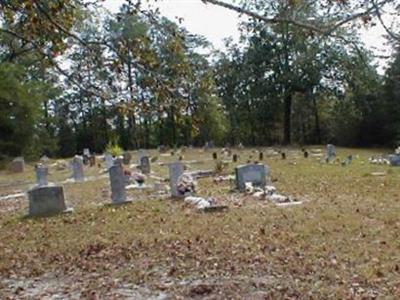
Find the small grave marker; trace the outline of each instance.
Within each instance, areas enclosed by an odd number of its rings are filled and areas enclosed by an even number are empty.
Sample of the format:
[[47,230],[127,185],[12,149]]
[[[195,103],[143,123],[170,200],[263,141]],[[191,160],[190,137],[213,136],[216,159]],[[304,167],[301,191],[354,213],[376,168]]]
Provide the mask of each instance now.
[[25,162],[23,157],[16,157],[10,164],[10,171],[13,173],[21,173],[25,171]]
[[140,160],[140,168],[143,174],[150,174],[151,168],[150,164],[150,160],[148,156],[143,156]]

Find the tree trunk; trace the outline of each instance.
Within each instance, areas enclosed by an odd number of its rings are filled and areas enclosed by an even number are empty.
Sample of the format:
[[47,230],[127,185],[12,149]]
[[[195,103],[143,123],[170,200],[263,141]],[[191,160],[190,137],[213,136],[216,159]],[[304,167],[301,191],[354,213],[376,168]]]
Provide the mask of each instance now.
[[319,114],[317,105],[316,100],[313,94],[312,97],[314,111],[315,125],[315,130],[316,140],[317,144],[321,144],[322,142],[320,125]]
[[292,97],[291,93],[287,91],[285,96],[284,99],[284,127],[283,144],[290,144],[291,142],[291,115],[292,101]]

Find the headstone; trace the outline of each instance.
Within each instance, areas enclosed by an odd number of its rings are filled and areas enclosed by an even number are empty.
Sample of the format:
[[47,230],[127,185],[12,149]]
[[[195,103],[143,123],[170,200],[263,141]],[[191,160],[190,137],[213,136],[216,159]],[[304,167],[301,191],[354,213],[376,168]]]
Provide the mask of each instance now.
[[37,164],[35,167],[35,168],[37,183],[38,186],[47,186],[48,184],[47,176],[48,174],[48,168],[45,166],[41,164]]
[[158,148],[159,153],[165,153],[169,151],[167,150],[169,150],[167,146],[164,145],[160,145]]
[[72,171],[73,178],[75,182],[79,182],[84,181],[83,162],[83,158],[77,155],[73,158],[73,159],[71,163]]
[[354,156],[350,155],[349,156],[348,155],[344,161],[342,161],[342,166],[346,166],[351,164],[353,159],[353,157]]
[[90,156],[89,159],[89,163],[90,167],[92,167],[96,165],[96,157],[94,154]]
[[28,191],[29,207],[29,216],[42,216],[68,212],[72,210],[67,208],[65,202],[64,192],[62,186],[38,186]]
[[212,156],[215,161],[217,158],[217,153],[215,152],[213,152]]
[[262,160],[263,162],[264,156],[263,152],[259,152],[259,159],[261,162]]
[[114,159],[112,155],[108,153],[105,154],[105,159],[106,169],[109,170],[114,164]]
[[145,156],[146,156],[146,154],[144,150],[142,149],[140,149],[138,153],[138,160],[139,166],[141,162],[141,158]]
[[23,157],[16,157],[10,164],[10,171],[13,173],[21,173],[25,171],[25,162]]
[[40,159],[40,161],[45,163],[49,161],[49,157],[45,155],[43,155]]
[[143,174],[150,174],[151,171],[150,160],[148,156],[143,156],[140,161],[140,168]]
[[180,177],[184,172],[184,167],[182,163],[180,162],[174,162],[176,163],[169,164],[169,178],[170,182],[171,196],[174,197],[181,197],[184,196],[180,194],[177,187],[177,184]]
[[286,158],[286,153],[285,152],[281,152],[281,157],[284,161]]
[[238,155],[237,154],[233,154],[232,160],[234,161],[232,162],[237,162],[238,160]]
[[327,161],[329,162],[336,157],[336,149],[334,145],[330,144],[328,144],[327,147]]
[[124,152],[123,155],[123,164],[128,165],[129,165],[132,157],[131,153],[127,152]]
[[308,158],[309,154],[308,151],[304,150],[306,151],[303,152],[304,158]]
[[266,184],[266,177],[269,172],[269,170],[267,166],[260,164],[251,164],[239,166],[235,168],[236,182],[237,187],[241,192],[245,191],[246,187],[245,183],[250,183],[254,186],[258,186],[264,188]]
[[83,155],[89,157],[90,155],[90,150],[88,148],[84,148],[83,151]]
[[400,166],[400,155],[394,154],[396,155],[389,155],[388,158],[391,166]]
[[119,204],[127,202],[126,187],[126,180],[125,176],[121,162],[117,160],[113,166],[109,169],[110,182],[111,186],[111,193],[112,203],[115,204]]

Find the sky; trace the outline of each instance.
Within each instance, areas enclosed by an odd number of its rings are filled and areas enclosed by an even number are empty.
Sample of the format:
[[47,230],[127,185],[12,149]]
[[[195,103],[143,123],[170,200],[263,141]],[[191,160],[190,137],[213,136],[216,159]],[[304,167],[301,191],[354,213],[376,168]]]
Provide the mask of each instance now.
[[[223,40],[227,38],[232,37],[234,41],[238,41],[239,36],[238,25],[240,20],[238,13],[229,10],[221,7],[209,4],[207,5],[199,0],[158,0],[155,5],[159,8],[162,15],[173,20],[178,17],[183,18],[182,25],[192,33],[203,35],[213,44],[215,48],[223,50],[224,46]],[[372,50],[377,55],[390,55],[390,47],[386,45],[386,41],[383,36],[385,32],[381,24],[376,24],[378,25],[362,32],[362,39],[368,49]],[[105,0],[104,6],[113,12],[117,12],[124,0]],[[381,59],[376,61],[380,65],[379,70],[382,74],[388,60]],[[232,0],[224,0],[228,3],[232,3]]]

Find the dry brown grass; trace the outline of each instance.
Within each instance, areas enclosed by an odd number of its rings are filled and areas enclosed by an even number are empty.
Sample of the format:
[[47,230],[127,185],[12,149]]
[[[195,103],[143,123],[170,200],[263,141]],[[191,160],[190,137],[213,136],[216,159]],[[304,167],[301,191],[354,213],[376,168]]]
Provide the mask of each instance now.
[[[57,275],[58,289],[48,290],[65,297],[102,298],[123,297],[124,293],[136,291],[135,298],[146,298],[162,293],[174,298],[321,299],[371,299],[375,298],[396,299],[400,298],[400,230],[400,169],[384,166],[375,166],[367,163],[367,157],[378,151],[354,149],[340,149],[339,155],[358,154],[351,166],[329,165],[321,164],[312,158],[303,159],[300,152],[288,152],[288,160],[266,157],[265,162],[271,167],[273,180],[279,191],[306,200],[302,206],[282,208],[235,193],[231,193],[229,183],[214,184],[211,179],[201,179],[199,194],[213,196],[226,203],[242,200],[242,207],[230,205],[230,210],[224,213],[206,214],[194,212],[178,201],[154,199],[150,200],[151,192],[130,191],[131,196],[139,200],[121,207],[103,207],[110,200],[103,190],[108,190],[108,179],[78,184],[65,184],[65,191],[68,202],[76,208],[73,214],[41,219],[23,219],[25,202],[14,213],[0,213],[0,296],[22,298],[32,294],[39,299],[46,289],[35,292],[25,284],[19,290],[15,285],[33,278],[51,283]],[[0,183],[32,180],[31,171],[21,175],[0,175]],[[185,154],[185,160],[211,158],[212,152],[202,153],[195,149]],[[209,160],[203,164],[192,165],[192,169],[212,169],[214,162]],[[153,170],[162,177],[167,175],[167,167],[154,166]],[[247,160],[251,150],[241,152],[241,163]],[[386,176],[379,177],[368,175],[375,171],[387,172]],[[10,192],[13,188],[0,188],[0,194]],[[174,158],[160,157],[158,161],[169,162]],[[52,174],[61,178],[65,175]],[[29,187],[23,184],[19,189]],[[92,169],[93,175],[99,171]]]

